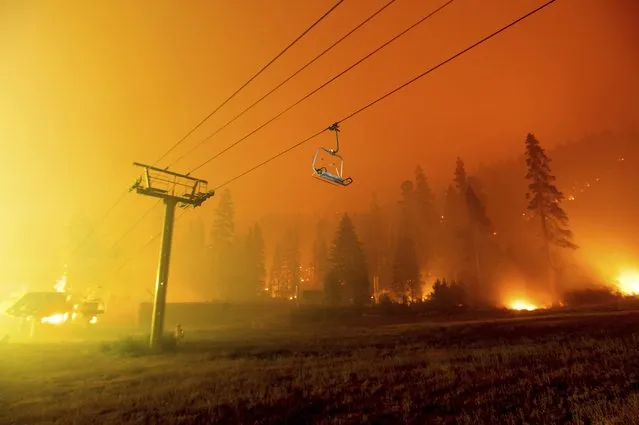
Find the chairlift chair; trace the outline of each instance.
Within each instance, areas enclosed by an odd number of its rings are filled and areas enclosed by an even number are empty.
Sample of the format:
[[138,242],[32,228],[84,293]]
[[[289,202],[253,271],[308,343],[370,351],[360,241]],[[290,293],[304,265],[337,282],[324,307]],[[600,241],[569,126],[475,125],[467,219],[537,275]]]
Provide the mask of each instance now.
[[[350,177],[343,177],[343,167],[344,161],[342,157],[338,154],[339,150],[339,127],[337,122],[329,127],[329,130],[335,131],[336,137],[336,149],[328,149],[324,147],[320,147],[316,150],[312,165],[313,169],[313,176],[325,182],[336,185],[343,186],[349,186],[354,180]],[[337,159],[338,164],[335,164],[335,172],[331,172],[324,166],[318,166],[317,161],[319,156],[322,151]]]

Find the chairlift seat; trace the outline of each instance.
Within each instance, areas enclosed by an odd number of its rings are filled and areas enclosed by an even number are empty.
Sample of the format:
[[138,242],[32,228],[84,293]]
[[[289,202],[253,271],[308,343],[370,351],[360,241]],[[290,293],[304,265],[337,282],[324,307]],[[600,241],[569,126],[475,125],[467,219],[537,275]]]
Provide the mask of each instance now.
[[[328,149],[324,147],[320,147],[316,150],[312,165],[313,171],[313,176],[325,182],[337,185],[344,186],[350,185],[353,181],[351,177],[343,178],[343,165],[344,161],[342,157],[338,154],[339,150],[339,123],[335,123],[327,129],[335,132],[336,140],[336,149]],[[319,166],[316,164],[319,155],[322,150],[334,158],[339,159],[339,164],[330,164],[335,166],[335,173],[328,172],[327,168],[324,166]]]
[[[316,151],[313,161],[313,175],[320,180],[330,183],[342,186],[347,186],[353,182],[352,178],[343,178],[343,159],[336,151],[322,147],[319,147]],[[339,160],[339,165],[336,165],[335,173],[330,172],[323,166],[318,167],[316,164],[321,150],[327,153],[331,156]]]
[[328,183],[336,184],[343,186],[347,186],[353,182],[352,178],[348,177],[349,178],[344,178],[338,174],[331,173],[327,171],[326,167],[323,167],[314,169],[313,175],[317,178]]
[[343,178],[337,175],[331,173],[327,171],[321,172],[318,171],[314,174],[316,178],[321,180],[332,184],[336,184],[342,186],[347,186],[351,184],[353,180],[349,177],[347,178]]

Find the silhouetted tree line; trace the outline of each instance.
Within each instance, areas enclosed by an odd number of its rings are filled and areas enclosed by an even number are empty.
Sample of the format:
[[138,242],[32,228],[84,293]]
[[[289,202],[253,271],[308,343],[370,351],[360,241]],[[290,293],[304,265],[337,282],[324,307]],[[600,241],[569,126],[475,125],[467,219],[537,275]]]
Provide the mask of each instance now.
[[[361,222],[364,244],[360,243],[354,226],[348,214],[343,217],[334,239],[330,257],[330,270],[326,275],[324,285],[327,302],[334,305],[349,303],[361,304],[370,300],[410,303],[421,302],[428,297],[433,305],[439,308],[451,308],[462,305],[477,307],[495,305],[496,278],[500,271],[499,265],[508,262],[508,249],[500,241],[500,235],[489,216],[486,205],[490,201],[478,176],[468,175],[462,158],[457,158],[452,181],[439,203],[421,166],[417,166],[412,180],[405,180],[400,185],[398,206],[384,212],[374,198],[369,212]],[[556,186],[556,178],[551,171],[549,158],[534,136],[529,134],[525,142],[528,188],[525,198],[529,200],[526,218],[535,223],[539,237],[538,246],[543,252],[547,274],[547,291],[556,296],[557,258],[561,249],[575,249],[568,225],[568,218],[561,206],[564,196]],[[372,286],[371,278],[380,283]]]
[[[415,168],[412,178],[399,184],[398,201],[395,205],[380,206],[374,196],[367,214],[360,215],[343,214],[332,237],[326,220],[318,221],[315,241],[312,245],[311,264],[305,268],[301,262],[299,233],[292,227],[280,233],[280,240],[268,241],[274,247],[268,275],[266,269],[265,243],[260,225],[255,224],[243,235],[235,230],[235,210],[230,192],[226,190],[220,194],[208,243],[206,249],[201,223],[191,228],[189,237],[199,253],[191,261],[209,264],[207,274],[195,267],[190,279],[199,280],[198,286],[208,299],[246,300],[264,296],[300,301],[307,287],[323,288],[325,303],[332,305],[362,305],[373,302],[431,303],[434,307],[443,309],[467,306],[494,305],[496,278],[501,271],[501,265],[512,261],[512,248],[503,242],[502,233],[491,221],[490,198],[485,192],[479,175],[469,175],[462,159],[457,158],[452,175],[451,183],[440,197],[435,195],[421,166]],[[528,200],[524,223],[514,231],[536,234],[538,250],[542,255],[549,291],[555,294],[561,250],[576,248],[568,224],[568,218],[561,206],[565,195],[556,187],[556,179],[550,167],[550,159],[535,137],[529,133],[525,142],[526,179],[528,183],[527,193],[520,193],[518,198]]]

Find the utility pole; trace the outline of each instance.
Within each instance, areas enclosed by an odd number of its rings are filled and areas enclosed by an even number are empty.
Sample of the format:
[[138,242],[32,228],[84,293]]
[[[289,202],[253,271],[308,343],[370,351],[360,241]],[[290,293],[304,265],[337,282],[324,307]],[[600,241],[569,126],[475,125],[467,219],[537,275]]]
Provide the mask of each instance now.
[[135,181],[130,190],[135,190],[138,194],[163,199],[165,207],[164,220],[161,247],[155,287],[155,293],[150,338],[150,348],[157,348],[161,340],[163,332],[170,259],[175,211],[176,206],[183,208],[200,206],[205,201],[214,195],[214,191],[207,190],[207,181],[194,178],[188,175],[178,173],[135,162],[134,165],[144,169],[143,174]]

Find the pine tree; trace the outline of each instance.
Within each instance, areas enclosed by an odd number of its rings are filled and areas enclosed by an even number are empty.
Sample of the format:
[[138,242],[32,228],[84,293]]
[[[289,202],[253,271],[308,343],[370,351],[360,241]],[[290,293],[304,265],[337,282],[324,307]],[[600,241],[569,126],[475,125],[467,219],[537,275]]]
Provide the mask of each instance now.
[[353,224],[348,214],[344,214],[341,220],[332,245],[330,255],[331,268],[326,283],[325,290],[328,298],[332,297],[343,303],[362,305],[370,302],[370,285],[367,267],[363,250],[358,238]]
[[449,227],[455,226],[459,223],[458,215],[459,217],[460,205],[459,195],[458,193],[453,185],[449,185],[445,193],[443,221]]
[[456,190],[449,188],[447,195],[447,209],[451,212],[447,212],[447,224],[454,233],[456,240],[453,245],[461,255],[457,260],[459,264],[455,274],[457,279],[461,270],[465,279],[474,280],[474,285],[468,285],[472,301],[477,302],[486,296],[487,289],[482,274],[482,263],[480,254],[484,246],[485,238],[491,231],[491,224],[485,210],[485,200],[479,180],[467,174],[463,160],[457,157],[454,175],[454,182]]
[[301,276],[301,270],[299,244],[297,233],[291,230],[287,230],[282,240],[276,245],[269,277],[269,292],[272,297],[291,300],[295,299],[300,296]]
[[445,195],[442,224],[444,237],[439,242],[440,245],[448,264],[447,269],[449,276],[455,279],[459,279],[460,266],[463,262],[462,236],[463,214],[464,205],[462,203],[457,189],[452,184],[447,187]]
[[375,195],[373,195],[368,213],[366,227],[363,238],[364,240],[370,273],[374,276],[379,276],[381,267],[381,253],[382,239],[381,235],[382,231],[381,226],[382,224],[380,208]]
[[468,211],[469,221],[472,227],[477,229],[481,232],[486,233],[490,232],[492,224],[486,213],[484,204],[477,195],[473,187],[470,185],[466,193],[466,204]]
[[413,215],[415,203],[415,198],[414,185],[411,180],[405,180],[400,186],[401,192],[401,196],[400,205],[403,211],[406,213],[408,221],[407,225],[413,226]]
[[215,213],[212,231],[212,238],[213,242],[222,246],[230,246],[233,241],[235,230],[235,223],[234,221],[235,211],[231,193],[227,188],[221,194]]
[[272,263],[270,270],[269,276],[268,291],[271,297],[278,298],[288,298],[285,281],[283,268],[284,260],[283,248],[281,243],[278,243],[275,248]]
[[253,254],[255,275],[254,273],[256,287],[259,293],[265,288],[266,267],[265,244],[261,228],[257,223],[253,229]]
[[189,223],[188,229],[184,236],[176,241],[176,245],[173,251],[175,254],[175,275],[184,278],[183,286],[193,292],[208,299],[212,298],[210,278],[206,265],[206,241],[203,221],[199,218]]
[[481,248],[480,248],[483,238],[489,234],[492,225],[486,214],[484,205],[478,196],[477,196],[473,187],[469,185],[467,189],[465,198],[469,221],[468,226],[470,249],[474,264],[475,274],[475,284],[473,293],[475,302],[482,297],[482,293],[486,293],[482,276],[482,270],[480,254]]
[[449,187],[446,200],[446,223],[451,239],[452,257],[455,280],[466,274],[466,272],[470,258],[469,251],[470,247],[469,238],[469,226],[468,209],[466,203],[466,196],[469,185],[468,178],[463,160],[458,157],[456,161],[453,181],[454,185]]
[[234,243],[235,235],[235,226],[234,219],[235,211],[230,191],[226,188],[221,195],[215,213],[213,225],[211,233],[212,250],[212,260],[211,262],[214,284],[223,298],[228,298],[233,296],[235,284],[234,280],[236,271],[236,255]]
[[290,299],[296,299],[300,297],[301,275],[301,268],[299,244],[299,238],[297,232],[289,230],[285,233],[283,256],[283,276],[286,287],[286,296]]
[[225,298],[234,302],[243,302],[250,298],[255,294],[248,288],[246,279],[246,268],[245,264],[246,258],[246,253],[244,249],[244,239],[240,234],[235,234],[228,255],[227,263],[225,264],[226,274],[227,275],[225,288],[226,294]]
[[485,205],[487,200],[487,197],[484,192],[482,183],[477,177],[468,175],[467,178],[467,187],[473,189],[474,195],[478,198],[481,203]]
[[325,223],[323,220],[319,220],[317,225],[316,238],[313,247],[313,258],[312,262],[313,278],[313,284],[317,287],[321,287],[325,281],[328,271],[329,264],[328,263],[328,248],[325,233]]
[[527,209],[533,217],[539,218],[542,238],[548,266],[550,291],[553,296],[557,295],[556,290],[554,257],[552,247],[574,249],[578,248],[572,241],[572,233],[568,226],[568,216],[560,206],[565,197],[562,192],[558,190],[555,184],[556,178],[552,173],[550,167],[551,160],[547,155],[533,134],[528,134],[526,140],[526,163],[528,170],[525,178],[530,181],[526,197],[529,201]]
[[261,293],[264,289],[265,267],[265,262],[264,243],[259,225],[255,224],[254,226],[250,227],[244,245],[244,278],[243,280],[244,298],[253,298]]
[[327,304],[333,306],[337,306],[343,303],[344,293],[342,282],[339,280],[335,271],[332,270],[328,272],[325,278],[324,285],[324,293]]
[[466,171],[464,162],[458,157],[456,160],[456,164],[454,174],[454,181],[456,192],[454,192],[455,199],[450,203],[456,205],[450,222],[451,226],[456,227],[456,231],[460,237],[465,234],[468,223],[468,211],[466,205],[466,195],[469,185],[469,179]]
[[398,238],[393,271],[394,271],[393,286],[394,292],[405,301],[408,300],[413,301],[421,299],[422,295],[421,286],[421,279],[419,266],[414,242],[411,236],[403,232]]
[[418,229],[418,242],[417,247],[421,265],[426,267],[434,255],[434,242],[438,223],[437,214],[435,206],[435,196],[421,167],[418,165],[415,171],[415,197],[417,218],[416,222]]
[[424,173],[420,165],[418,165],[415,170],[415,187],[417,198],[421,208],[425,211],[429,210],[434,209],[434,194]]
[[363,234],[363,246],[369,268],[369,273],[372,279],[373,296],[377,297],[382,287],[392,281],[392,274],[390,274],[391,278],[387,278],[388,271],[392,266],[392,258],[389,258],[389,249],[388,232],[385,226],[387,224],[384,219],[383,213],[378,203],[377,197],[373,194],[371,201],[370,208],[366,218]]
[[413,190],[413,183],[409,180],[403,182],[401,186],[402,194],[400,219],[399,232],[396,246],[395,257],[393,265],[393,290],[397,296],[404,300],[414,300],[421,297],[421,281],[419,264],[413,235],[415,235],[415,206],[416,194]]
[[454,175],[454,179],[455,185],[458,191],[462,195],[464,195],[468,185],[467,175],[464,162],[458,157],[456,160],[456,166]]

